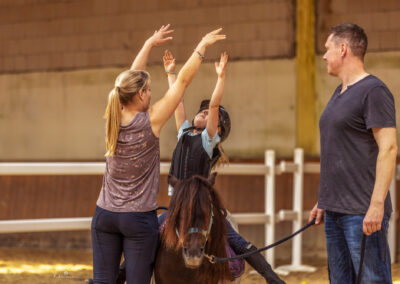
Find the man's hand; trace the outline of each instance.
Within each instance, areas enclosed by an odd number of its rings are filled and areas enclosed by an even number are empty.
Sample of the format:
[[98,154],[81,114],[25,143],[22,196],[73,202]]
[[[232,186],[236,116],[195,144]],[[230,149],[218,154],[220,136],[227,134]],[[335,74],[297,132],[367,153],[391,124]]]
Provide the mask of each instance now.
[[383,219],[384,211],[384,203],[377,203],[371,202],[371,203],[363,221],[363,230],[364,234],[369,235],[370,235],[375,232],[381,230],[381,224]]
[[315,225],[319,225],[324,214],[324,210],[318,208],[318,203],[316,203],[312,210],[310,212],[308,221],[310,222],[314,219],[316,219],[315,224]]

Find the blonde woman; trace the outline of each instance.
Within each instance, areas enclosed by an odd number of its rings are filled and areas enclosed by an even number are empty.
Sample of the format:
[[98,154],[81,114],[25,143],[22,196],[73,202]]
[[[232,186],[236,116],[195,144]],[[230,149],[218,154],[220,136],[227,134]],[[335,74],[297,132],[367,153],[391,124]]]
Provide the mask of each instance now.
[[180,71],[175,82],[161,99],[150,107],[151,98],[150,75],[144,71],[151,48],[172,40],[170,26],[166,25],[162,27],[147,40],[132,64],[131,69],[123,72],[116,79],[114,88],[110,92],[105,115],[106,121],[106,168],[101,189],[92,221],[92,234],[94,283],[115,283],[122,252],[124,253],[127,268],[126,275],[128,284],[142,284],[150,282],[158,241],[158,225],[156,212],[160,170],[159,137],[162,127],[171,116],[181,100],[185,90],[195,75],[200,66],[207,47],[213,44],[217,41],[225,39],[226,35],[220,35],[221,29],[213,31],[204,36]]

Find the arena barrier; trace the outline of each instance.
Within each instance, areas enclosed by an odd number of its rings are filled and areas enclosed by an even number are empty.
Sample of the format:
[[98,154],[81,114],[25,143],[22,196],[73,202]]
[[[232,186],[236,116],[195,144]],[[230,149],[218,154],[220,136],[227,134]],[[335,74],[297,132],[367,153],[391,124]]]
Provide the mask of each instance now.
[[[265,212],[255,213],[238,213],[232,215],[237,224],[265,224],[265,245],[275,242],[275,229],[280,221],[292,221],[293,232],[302,227],[303,222],[308,219],[308,212],[303,211],[303,181],[304,173],[319,173],[320,165],[316,162],[304,163],[304,154],[302,149],[295,149],[293,162],[283,161],[276,165],[275,151],[271,150],[265,151],[265,164],[232,164],[218,169],[218,173],[222,175],[265,175]],[[0,163],[0,175],[103,175],[105,168],[105,163]],[[85,218],[67,218],[12,220],[0,221],[0,234],[30,232],[85,230],[90,230],[91,217]],[[293,173],[293,208],[281,210],[275,215],[275,176],[284,173]],[[291,271],[315,271],[314,267],[302,265],[302,235],[300,234],[293,239],[292,246],[292,263],[277,268],[278,273],[287,274]],[[396,203],[393,201],[393,216],[390,220],[389,234],[392,264],[395,260],[396,242],[396,222],[397,216]],[[397,165],[396,170],[390,189],[392,200],[396,201],[396,179],[400,179],[400,165]],[[275,259],[274,248],[266,251],[266,257],[271,266],[275,268]],[[162,162],[160,168],[160,174],[169,174],[170,163]]]

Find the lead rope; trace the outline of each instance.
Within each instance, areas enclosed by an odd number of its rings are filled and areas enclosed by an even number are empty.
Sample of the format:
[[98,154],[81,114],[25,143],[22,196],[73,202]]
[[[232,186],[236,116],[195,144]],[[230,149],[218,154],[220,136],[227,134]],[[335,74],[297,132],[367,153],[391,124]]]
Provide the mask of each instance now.
[[[209,262],[213,264],[221,262],[231,261],[232,260],[245,258],[256,253],[258,253],[262,251],[267,250],[284,242],[292,238],[296,235],[300,233],[316,223],[314,218],[313,220],[299,230],[288,236],[274,243],[263,248],[258,249],[254,251],[239,255],[233,257],[221,258],[217,257],[213,255],[209,255],[205,254],[205,256],[209,261]],[[364,233],[363,235],[360,256],[360,262],[355,284],[360,284],[361,282],[361,277],[365,251],[366,241],[366,237],[367,237]]]
[[362,269],[364,258],[365,248],[366,240],[366,236],[364,233],[363,235],[361,247],[360,258],[360,262],[357,276],[355,284],[360,284],[361,278]]
[[216,263],[230,261],[232,260],[245,258],[249,256],[271,248],[276,246],[292,238],[298,234],[302,232],[311,226],[315,224],[315,219],[311,221],[306,225],[297,231],[290,235],[272,244],[262,248],[246,253],[232,257],[223,258],[217,257],[213,255],[206,255],[205,253],[205,256],[210,262],[214,264]]

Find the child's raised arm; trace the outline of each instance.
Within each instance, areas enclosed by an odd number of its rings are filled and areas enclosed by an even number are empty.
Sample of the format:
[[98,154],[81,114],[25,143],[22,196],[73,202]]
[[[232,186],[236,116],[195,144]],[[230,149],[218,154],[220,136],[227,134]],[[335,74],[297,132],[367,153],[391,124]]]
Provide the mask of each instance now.
[[217,84],[216,85],[210,101],[209,108],[208,119],[206,128],[210,138],[214,137],[218,129],[219,115],[219,106],[222,99],[225,81],[225,73],[226,67],[228,60],[228,56],[226,52],[221,54],[220,61],[215,63],[216,72],[218,76]]
[[164,96],[149,109],[150,119],[153,131],[158,137],[162,127],[176,109],[183,97],[185,90],[192,80],[197,72],[203,59],[207,47],[218,41],[226,39],[226,35],[220,35],[222,28],[220,28],[205,35],[195,49],[180,71],[175,82],[168,90]]
[[[175,83],[176,79],[176,74],[175,69],[176,65],[176,61],[174,57],[170,51],[166,50],[165,51],[163,58],[164,68],[168,79],[168,83],[170,88]],[[178,132],[185,119],[186,121],[186,116],[184,106],[184,101],[183,97],[181,101],[178,105],[175,111],[175,118],[177,130]]]

